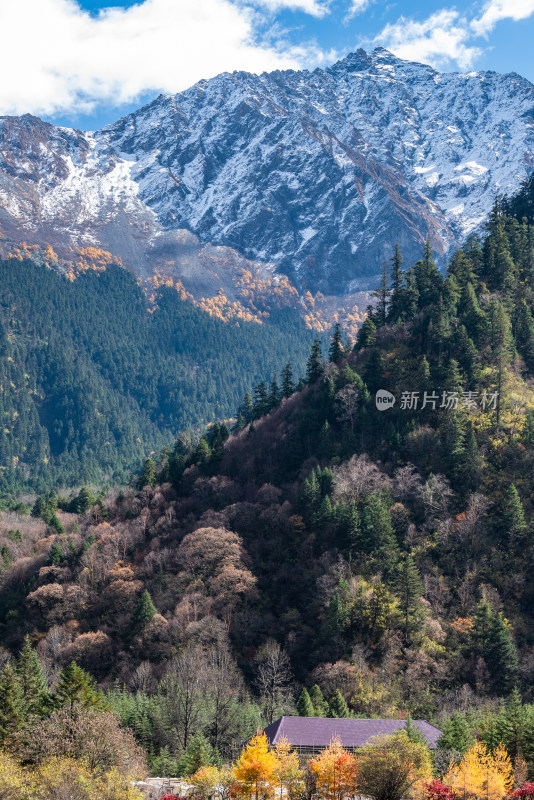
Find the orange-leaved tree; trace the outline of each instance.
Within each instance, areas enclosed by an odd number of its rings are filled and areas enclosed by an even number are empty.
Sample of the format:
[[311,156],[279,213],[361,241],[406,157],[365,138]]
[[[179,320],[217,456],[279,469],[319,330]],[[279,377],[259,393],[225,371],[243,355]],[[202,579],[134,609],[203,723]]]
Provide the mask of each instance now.
[[357,763],[353,754],[343,748],[340,740],[335,738],[328,747],[324,750],[314,759],[310,761],[309,766],[312,773],[316,776],[318,789],[322,797],[326,800],[342,800],[346,797],[351,797],[357,794]]
[[276,777],[277,760],[274,752],[269,749],[269,743],[265,734],[259,731],[245,746],[234,768],[234,775],[237,782],[236,791],[244,797],[256,800],[264,800],[272,796],[273,787]]
[[452,765],[443,780],[457,795],[462,800],[468,800],[475,797],[482,797],[486,800],[501,800],[512,789],[513,781],[513,771],[512,764],[504,745],[500,744],[493,752],[487,750],[484,744],[478,741],[465,753],[459,764]]

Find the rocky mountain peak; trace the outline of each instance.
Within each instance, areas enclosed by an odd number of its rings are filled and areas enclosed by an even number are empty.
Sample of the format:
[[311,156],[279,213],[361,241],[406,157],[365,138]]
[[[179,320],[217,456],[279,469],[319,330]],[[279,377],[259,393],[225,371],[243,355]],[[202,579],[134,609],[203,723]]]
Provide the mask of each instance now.
[[[427,237],[440,259],[483,225],[497,194],[514,192],[532,170],[534,151],[534,86],[520,77],[487,72],[441,73],[426,65],[405,61],[378,47],[371,54],[359,49],[327,69],[252,74],[241,72],[225,73],[174,95],[160,95],[153,102],[97,132],[85,133],[55,127],[29,116],[0,120],[0,232],[11,235],[18,229],[29,240],[99,245],[122,257],[124,263],[141,275],[153,270],[158,237],[177,242],[175,266],[183,262],[180,231],[190,231],[203,243],[223,246],[256,263],[288,274],[300,288],[340,294],[370,287],[397,239],[407,260],[417,259]],[[167,249],[165,269],[172,268],[172,256]]]

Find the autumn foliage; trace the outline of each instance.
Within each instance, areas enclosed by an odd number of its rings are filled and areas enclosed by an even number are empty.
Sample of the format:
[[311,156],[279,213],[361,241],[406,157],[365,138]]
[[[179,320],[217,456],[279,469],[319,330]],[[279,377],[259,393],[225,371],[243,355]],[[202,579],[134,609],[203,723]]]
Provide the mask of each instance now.
[[456,794],[452,789],[444,784],[439,779],[435,779],[425,784],[425,800],[456,800]]
[[341,800],[346,797],[351,797],[357,794],[357,763],[353,754],[343,748],[340,739],[334,739],[328,748],[322,751],[320,755],[310,762],[310,770],[316,776],[318,789],[322,797],[326,800]]
[[520,798],[526,800],[534,800],[534,783],[527,782],[517,789],[511,792],[509,796],[512,798]]
[[460,763],[452,766],[444,777],[444,783],[454,791],[462,799],[483,797],[487,800],[501,800],[512,789],[513,781],[513,770],[511,760],[505,748],[501,743],[493,752],[487,750],[483,743],[477,741],[465,754]]
[[266,735],[259,731],[244,748],[234,768],[234,776],[237,782],[236,793],[246,798],[253,798],[257,800],[270,797],[272,792],[272,788],[276,778],[277,762],[274,752],[270,749]]

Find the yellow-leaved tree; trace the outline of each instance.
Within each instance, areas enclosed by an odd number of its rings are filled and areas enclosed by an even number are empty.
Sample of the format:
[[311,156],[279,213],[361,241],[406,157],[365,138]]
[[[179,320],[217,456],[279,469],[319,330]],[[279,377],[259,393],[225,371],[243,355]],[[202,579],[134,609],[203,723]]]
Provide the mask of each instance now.
[[23,770],[15,759],[5,752],[0,751],[0,797],[4,800],[25,800],[26,796],[25,788],[28,783]]
[[513,771],[512,764],[504,745],[500,744],[493,752],[487,750],[482,742],[477,741],[465,754],[460,763],[451,766],[442,781],[451,788],[461,800],[470,800],[468,798],[483,797],[487,800],[501,800],[513,787]]
[[189,780],[194,788],[195,797],[210,798],[217,794],[222,800],[226,800],[229,795],[230,789],[234,781],[234,774],[231,767],[223,766],[219,768],[215,766],[206,766],[198,769]]
[[241,796],[258,800],[265,800],[273,796],[273,785],[276,780],[277,759],[274,753],[270,750],[268,739],[263,732],[258,731],[257,733],[244,748],[234,768],[234,776],[237,783],[236,790]]
[[275,745],[274,752],[276,758],[275,775],[278,785],[281,800],[285,789],[290,800],[296,797],[302,784],[302,771],[300,767],[297,753],[291,749],[291,744],[285,737],[281,737],[280,741]]
[[343,748],[340,739],[334,739],[328,747],[320,753],[320,755],[310,761],[309,767],[317,780],[317,787],[321,796],[326,800],[342,800],[347,797],[354,797],[357,793],[357,763],[353,754]]

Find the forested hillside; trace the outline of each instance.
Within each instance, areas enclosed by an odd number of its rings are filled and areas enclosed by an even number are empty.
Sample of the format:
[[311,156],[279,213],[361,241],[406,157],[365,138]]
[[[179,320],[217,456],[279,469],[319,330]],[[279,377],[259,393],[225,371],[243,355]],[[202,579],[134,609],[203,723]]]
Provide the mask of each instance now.
[[312,335],[296,312],[290,309],[273,310],[266,324],[242,321],[226,323],[183,301],[173,287],[161,285],[157,293],[157,307],[149,312],[145,296],[134,276],[113,263],[103,270],[83,273],[74,282],[28,260],[8,259],[0,262],[0,491],[95,482],[128,480],[132,470],[138,470],[147,454],[171,442],[181,430],[231,416],[241,395],[256,381],[273,377],[289,359],[297,370],[303,370]]
[[[467,750],[475,733],[492,747],[501,741],[534,772],[534,625],[531,568],[534,552],[533,508],[534,452],[534,228],[521,218],[530,187],[518,202],[495,207],[484,242],[472,240],[453,257],[445,277],[436,269],[429,246],[415,266],[406,266],[398,249],[352,352],[346,349],[337,330],[324,361],[318,340],[310,350],[305,388],[297,392],[289,369],[278,386],[259,385],[239,406],[236,430],[213,424],[199,441],[178,440],[173,450],[146,462],[137,489],[118,490],[99,500],[86,492],[74,498],[40,497],[30,517],[15,511],[2,515],[0,608],[5,660],[18,650],[27,632],[38,647],[52,687],[73,660],[100,680],[111,705],[145,748],[154,771],[180,774],[200,741],[227,757],[259,724],[298,707],[300,714],[425,717],[444,726],[443,759]],[[385,411],[377,410],[376,392],[389,391],[397,402]]]

